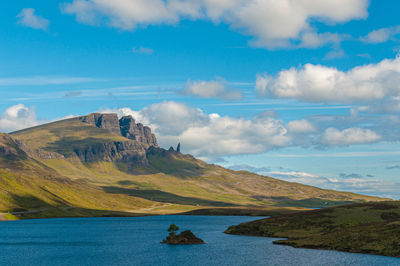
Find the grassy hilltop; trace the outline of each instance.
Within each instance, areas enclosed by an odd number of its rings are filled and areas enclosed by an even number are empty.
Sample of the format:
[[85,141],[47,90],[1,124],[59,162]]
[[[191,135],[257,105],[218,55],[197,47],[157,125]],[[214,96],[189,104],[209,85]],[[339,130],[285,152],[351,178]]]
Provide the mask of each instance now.
[[[135,165],[128,161],[113,159],[115,146],[128,143],[130,147],[136,147],[136,142],[102,128],[83,122],[77,118],[73,118],[39,126],[9,134],[2,134],[0,140],[0,213],[12,212],[22,218],[43,217],[114,215],[160,214],[176,213],[206,208],[244,208],[267,209],[274,206],[291,207],[312,207],[327,206],[353,202],[378,201],[383,199],[358,194],[321,189],[296,183],[292,183],[244,171],[233,171],[216,165],[208,164],[191,156],[174,151],[169,151],[156,147],[151,147],[138,153],[144,163]],[[93,159],[84,162],[81,157],[90,151],[92,157],[107,148],[111,149],[105,159]],[[126,150],[115,154],[125,159]]]

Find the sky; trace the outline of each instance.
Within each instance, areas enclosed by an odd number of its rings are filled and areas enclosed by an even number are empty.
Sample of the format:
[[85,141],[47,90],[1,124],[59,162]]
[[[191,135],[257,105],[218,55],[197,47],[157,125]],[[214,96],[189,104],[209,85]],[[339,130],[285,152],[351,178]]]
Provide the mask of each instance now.
[[282,179],[327,188],[400,199],[400,23],[398,16],[400,2],[395,0],[117,0],[45,0],[39,1],[19,0],[2,3],[0,14],[0,132],[9,132],[60,119],[96,112],[117,112],[120,116],[131,115],[138,121],[150,125],[157,135],[160,146],[167,148],[180,142],[182,150],[210,162],[234,169],[248,170]]

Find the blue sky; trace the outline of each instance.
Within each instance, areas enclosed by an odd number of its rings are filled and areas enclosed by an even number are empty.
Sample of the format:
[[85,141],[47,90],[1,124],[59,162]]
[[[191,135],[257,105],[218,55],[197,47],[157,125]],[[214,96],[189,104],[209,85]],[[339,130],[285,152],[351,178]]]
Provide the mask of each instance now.
[[184,152],[191,153],[208,161],[238,169],[246,169],[288,180],[329,188],[390,197],[400,199],[399,182],[400,68],[399,49],[400,25],[396,12],[400,6],[399,1],[333,0],[322,1],[313,0],[283,1],[265,0],[198,0],[117,0],[111,5],[104,0],[19,1],[2,4],[0,22],[0,131],[7,132],[62,118],[101,111],[133,115],[137,120],[151,125],[158,136],[160,144],[166,148],[180,141]]

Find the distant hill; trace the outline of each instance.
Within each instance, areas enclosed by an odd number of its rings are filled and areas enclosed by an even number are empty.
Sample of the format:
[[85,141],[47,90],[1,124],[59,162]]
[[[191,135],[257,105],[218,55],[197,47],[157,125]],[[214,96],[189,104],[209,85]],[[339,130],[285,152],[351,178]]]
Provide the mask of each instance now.
[[158,146],[156,137],[149,128],[137,122],[130,116],[119,119],[116,114],[91,114],[86,116],[63,120],[7,134],[0,134],[0,213],[12,212],[22,217],[92,216],[101,215],[134,215],[146,213],[175,213],[210,207],[240,207],[263,208],[270,206],[288,206],[315,207],[335,205],[351,202],[378,201],[383,199],[358,194],[321,189],[296,183],[292,183],[244,171],[232,171],[216,165],[208,164],[189,155],[182,154],[172,148],[166,150]]

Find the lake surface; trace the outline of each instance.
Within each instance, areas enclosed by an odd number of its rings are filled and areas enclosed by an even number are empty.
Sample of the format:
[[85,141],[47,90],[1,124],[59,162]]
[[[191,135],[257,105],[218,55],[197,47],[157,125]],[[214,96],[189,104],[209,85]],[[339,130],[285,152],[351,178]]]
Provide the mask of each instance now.
[[[237,236],[227,235],[222,233],[228,226],[257,219],[253,217],[223,216],[153,216],[151,217],[125,218],[84,218],[31,220],[0,222],[0,265],[151,265],[303,265],[400,265],[400,259],[387,257],[330,251],[291,248],[287,246],[272,245],[273,238]],[[167,229],[171,223],[176,223],[182,230],[189,229],[205,241],[206,245],[171,246],[159,243],[167,234]]]

